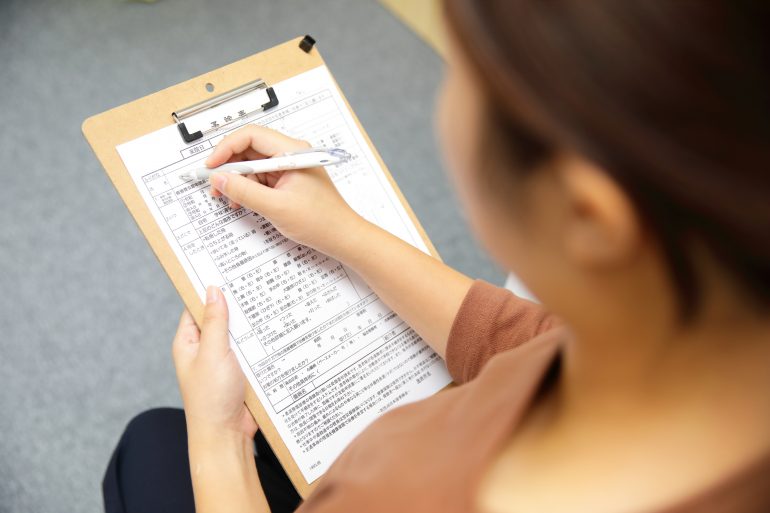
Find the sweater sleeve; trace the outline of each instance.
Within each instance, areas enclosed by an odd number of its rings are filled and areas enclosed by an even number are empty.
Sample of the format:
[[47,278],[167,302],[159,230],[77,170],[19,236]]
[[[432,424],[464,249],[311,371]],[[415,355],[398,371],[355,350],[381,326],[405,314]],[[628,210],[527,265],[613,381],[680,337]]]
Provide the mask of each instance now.
[[447,343],[446,362],[449,372],[456,383],[461,384],[474,379],[489,360],[497,354],[514,348],[559,325],[556,318],[539,305],[519,297],[506,289],[494,286],[482,280],[476,280],[463,301],[451,328]]

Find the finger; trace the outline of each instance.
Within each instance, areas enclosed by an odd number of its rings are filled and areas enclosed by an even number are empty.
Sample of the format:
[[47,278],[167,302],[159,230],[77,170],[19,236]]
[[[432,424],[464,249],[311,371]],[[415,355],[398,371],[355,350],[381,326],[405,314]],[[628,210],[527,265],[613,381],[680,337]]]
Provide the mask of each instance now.
[[277,201],[276,196],[277,192],[273,189],[264,185],[257,181],[250,180],[242,176],[228,173],[216,173],[211,176],[211,184],[221,192],[231,201],[236,204],[245,206],[250,209],[261,213],[269,217],[272,213],[275,207]]
[[245,152],[235,154],[230,157],[227,161],[226,163],[237,163],[242,162],[249,159],[245,156]]
[[252,142],[250,137],[242,131],[245,129],[240,129],[223,138],[217,145],[214,150],[205,161],[206,166],[210,168],[216,167],[225,163],[239,161],[238,156],[247,149],[251,147]]
[[239,153],[235,154],[228,159],[228,163],[233,162],[240,162],[253,160],[257,160],[266,158],[266,156],[258,152],[252,148],[249,147]]
[[193,346],[197,346],[200,339],[200,333],[196,324],[192,316],[188,310],[184,309],[180,318],[177,330],[172,345],[172,353],[175,363],[179,363],[182,358],[189,354],[189,349]]
[[244,152],[243,154],[245,158],[245,160],[256,160],[262,158],[264,158],[264,155],[251,148],[247,148]]
[[225,299],[218,287],[214,286],[208,286],[207,292],[206,302],[201,330],[200,345],[199,353],[202,355],[221,355],[225,354],[230,350],[229,346],[228,329],[228,311]]
[[265,174],[265,184],[271,187],[275,187],[281,177],[285,173],[281,172],[271,172]]
[[257,125],[249,125],[234,132],[223,139],[216,147],[206,161],[208,167],[216,167],[228,161],[233,155],[242,153],[249,149],[257,152],[250,156],[260,155],[266,157],[272,157],[287,152],[310,147],[308,143],[287,136],[271,129]]

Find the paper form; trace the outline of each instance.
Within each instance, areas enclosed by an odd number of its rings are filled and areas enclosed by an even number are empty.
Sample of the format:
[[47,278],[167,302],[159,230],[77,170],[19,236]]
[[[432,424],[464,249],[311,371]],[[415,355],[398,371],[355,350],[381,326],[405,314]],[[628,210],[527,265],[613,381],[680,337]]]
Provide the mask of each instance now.
[[199,167],[224,135],[249,122],[264,125],[319,146],[342,147],[354,156],[349,162],[326,169],[343,197],[359,214],[422,250],[427,249],[343,101],[325,65],[273,85],[280,102],[277,108],[247,116],[236,102],[249,102],[248,95],[220,107],[217,115],[227,121],[241,117],[238,124],[186,145],[173,125],[121,145],[116,148],[163,233],[203,301],[206,285],[218,285],[225,295],[230,313],[230,342],[249,381],[308,482],[318,479],[357,434],[386,410],[433,395],[451,381],[442,360],[348,268],[325,255],[286,239],[261,215],[243,208],[232,210],[222,198],[211,198],[207,181],[183,181],[177,176],[187,168]]

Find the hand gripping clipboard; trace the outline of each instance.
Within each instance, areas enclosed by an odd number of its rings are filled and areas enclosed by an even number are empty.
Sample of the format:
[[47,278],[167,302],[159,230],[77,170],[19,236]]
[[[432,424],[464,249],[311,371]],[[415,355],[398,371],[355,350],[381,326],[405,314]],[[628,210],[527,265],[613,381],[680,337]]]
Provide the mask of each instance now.
[[[89,118],[81,125],[84,135],[189,310],[199,325],[202,319],[203,306],[193,286],[146,205],[115,147],[176,122],[180,136],[192,147],[206,132],[219,129],[230,120],[212,120],[208,127],[191,127],[186,124],[187,119],[256,89],[264,89],[266,101],[257,108],[267,111],[280,103],[270,85],[325,64],[311,37],[297,38],[267,50]],[[300,470],[251,387],[247,383],[246,404],[300,495],[304,498],[316,487],[320,479],[310,484],[304,478]],[[419,233],[434,257],[440,258],[354,113],[353,118]],[[346,99],[345,106],[352,112]]]

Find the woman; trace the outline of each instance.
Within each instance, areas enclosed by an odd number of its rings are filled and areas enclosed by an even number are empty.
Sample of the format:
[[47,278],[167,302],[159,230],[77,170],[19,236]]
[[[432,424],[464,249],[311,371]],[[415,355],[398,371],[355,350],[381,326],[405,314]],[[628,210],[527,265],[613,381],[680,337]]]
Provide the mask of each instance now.
[[[211,179],[217,194],[266,215],[283,234],[335,257],[354,270],[445,359],[458,388],[390,412],[361,434],[329,469],[318,489],[299,507],[302,512],[341,511],[615,512],[766,511],[770,508],[770,318],[770,66],[770,20],[766,3],[729,0],[672,2],[449,0],[445,6],[452,42],[438,120],[449,171],[476,233],[500,265],[517,273],[543,303],[542,308],[452,270],[361,219],[340,198],[323,170],[287,172],[258,183],[236,176],[217,175]],[[291,496],[279,497],[264,462],[257,473],[251,445],[257,427],[243,406],[244,379],[226,340],[226,304],[216,288],[210,290],[201,333],[185,312],[173,346],[185,410],[192,485],[197,511],[269,511],[265,493],[275,509],[293,507]],[[209,167],[245,157],[271,156],[304,144],[252,126],[225,139],[207,160]],[[122,478],[152,466],[124,448],[115,454]],[[119,490],[123,506],[131,501],[119,479],[108,477],[104,487]],[[157,417],[133,427],[151,440]],[[176,478],[187,483],[183,444]],[[159,493],[139,507],[147,511],[161,503]],[[166,500],[189,505],[192,499],[165,493]],[[177,439],[185,436],[179,415]]]

